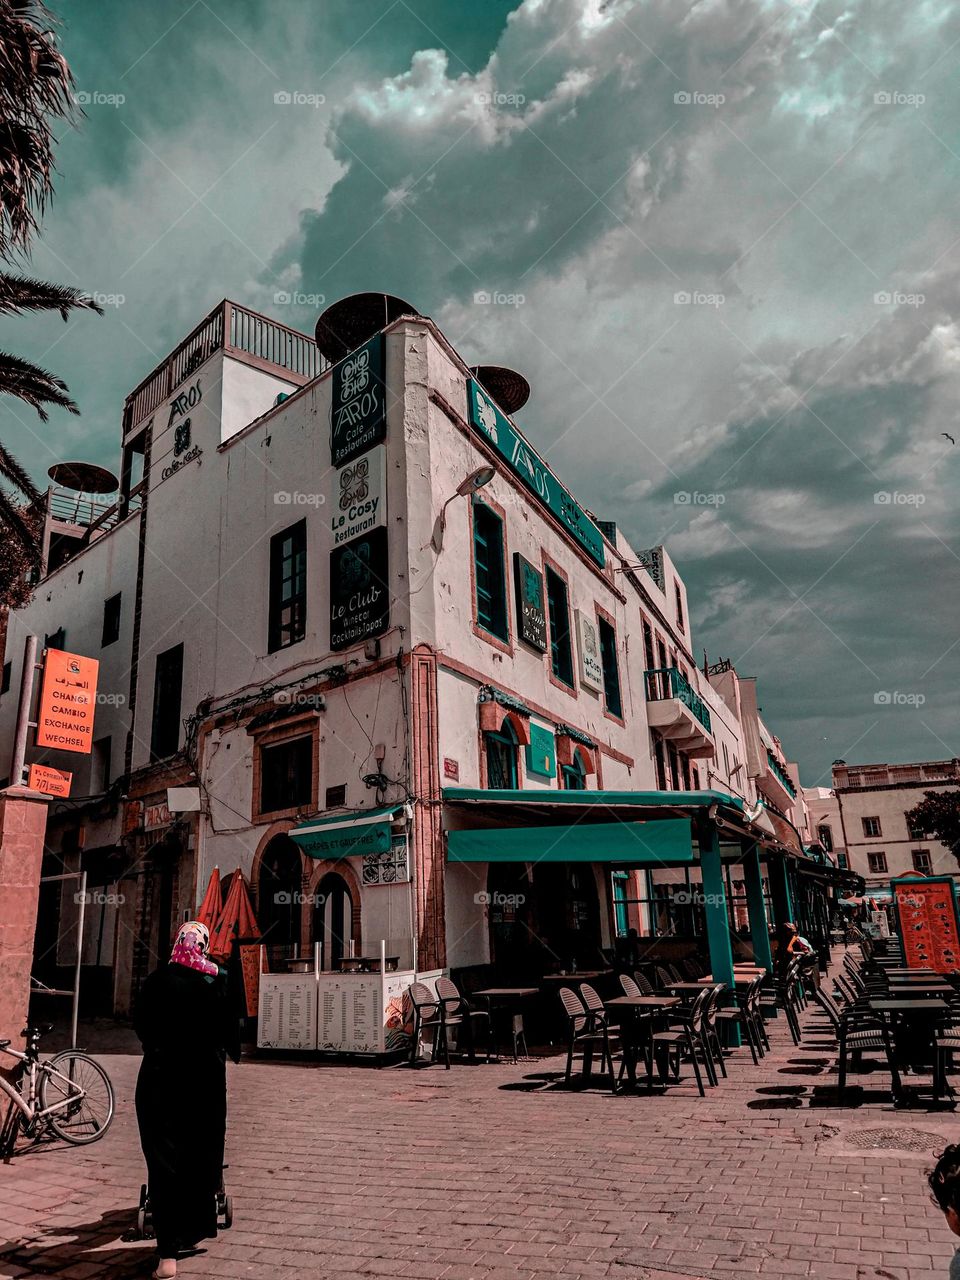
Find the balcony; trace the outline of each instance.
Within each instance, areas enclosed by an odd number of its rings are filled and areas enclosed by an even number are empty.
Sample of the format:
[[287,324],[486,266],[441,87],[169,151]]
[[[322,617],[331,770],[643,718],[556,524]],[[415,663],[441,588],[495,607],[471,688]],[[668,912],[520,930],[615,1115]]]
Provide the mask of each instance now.
[[329,362],[320,353],[313,339],[297,331],[232,302],[225,300],[126,398],[123,423],[125,436],[153,413],[172,392],[217,351],[222,350],[245,363],[271,371],[297,385],[304,385],[329,367]]
[[796,799],[797,791],[784,766],[770,749],[766,747],[766,756],[762,770],[756,780],[766,799],[770,801],[777,811],[785,812],[790,810]]
[[695,758],[712,758],[715,754],[709,710],[684,676],[676,667],[652,669],[644,673],[648,724],[678,749]]
[[94,541],[108,532],[127,516],[140,509],[141,495],[137,493],[130,496],[123,505],[116,495],[89,495],[58,486],[51,486],[43,497],[44,504],[40,509],[44,519],[44,558],[43,577],[53,572]]

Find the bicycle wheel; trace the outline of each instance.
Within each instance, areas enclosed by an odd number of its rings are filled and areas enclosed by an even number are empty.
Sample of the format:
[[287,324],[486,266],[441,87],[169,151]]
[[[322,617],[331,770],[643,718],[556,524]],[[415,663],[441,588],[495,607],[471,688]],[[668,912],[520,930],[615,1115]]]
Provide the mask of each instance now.
[[112,1084],[106,1072],[95,1060],[83,1053],[67,1049],[41,1065],[59,1074],[43,1070],[39,1090],[41,1110],[67,1103],[45,1119],[52,1131],[69,1143],[81,1145],[93,1142],[102,1137],[113,1119],[115,1107],[115,1097]]

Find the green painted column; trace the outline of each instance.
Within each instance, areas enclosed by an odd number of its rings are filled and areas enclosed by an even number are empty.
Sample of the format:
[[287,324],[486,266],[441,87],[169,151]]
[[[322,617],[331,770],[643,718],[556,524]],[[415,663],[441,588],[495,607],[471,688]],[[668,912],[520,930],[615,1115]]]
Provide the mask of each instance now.
[[752,944],[756,963],[772,972],[772,955],[764,899],[759,851],[758,845],[754,841],[744,840],[741,844],[744,875]]
[[[731,993],[735,990],[732,949],[727,897],[722,865],[718,832],[714,826],[703,821],[698,836],[706,926],[712,978],[715,983],[724,983]],[[730,1041],[734,1046],[741,1043],[739,1027],[733,1026],[729,1028]]]
[[791,891],[785,857],[780,854],[771,854],[768,858],[768,873],[776,934],[780,935],[782,924],[794,921],[794,911]]

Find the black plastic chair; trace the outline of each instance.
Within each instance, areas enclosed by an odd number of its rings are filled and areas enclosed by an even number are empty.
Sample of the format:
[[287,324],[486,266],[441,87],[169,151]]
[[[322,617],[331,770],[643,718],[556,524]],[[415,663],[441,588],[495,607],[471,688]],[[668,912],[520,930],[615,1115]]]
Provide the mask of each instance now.
[[894,1099],[898,1098],[901,1092],[901,1081],[887,1025],[878,1015],[873,1015],[859,1008],[849,1007],[840,1012],[834,1002],[819,988],[813,991],[813,999],[828,1016],[838,1039],[838,1086],[841,1097],[846,1090],[847,1062],[848,1055],[853,1057],[855,1066],[859,1066],[864,1053],[880,1051],[884,1054],[890,1072]]
[[743,992],[736,992],[734,996],[736,1004],[716,1011],[716,1021],[723,1027],[736,1026],[743,1031],[755,1066],[769,1047],[760,1006],[760,994],[766,975],[758,975]]
[[[407,991],[414,1011],[414,1024],[410,1052],[410,1064],[416,1063],[418,1047],[422,1036],[426,1031],[432,1033],[431,1054],[433,1060],[437,1061],[439,1038],[442,1028],[442,1005],[437,995],[422,982],[414,982]],[[449,1055],[444,1036],[444,1049],[445,1065],[449,1069]]]
[[[705,1005],[710,996],[710,988],[705,988],[689,1009],[681,1012],[670,1012],[667,1030],[653,1030],[650,1039],[650,1053],[657,1063],[661,1078],[666,1084],[668,1075],[664,1070],[664,1059],[669,1072],[671,1060],[675,1057],[674,1079],[679,1080],[681,1062],[685,1051],[692,1065],[699,1093],[704,1098],[705,1092],[700,1067],[699,1055],[703,1055],[708,1081],[716,1085],[717,1079],[710,1053],[703,1036]],[[653,1074],[649,1066],[648,1073]]]
[[588,1079],[592,1073],[593,1055],[599,1049],[601,1056],[601,1067],[607,1067],[616,1086],[613,1066],[611,1038],[609,1028],[596,1029],[593,1013],[586,1008],[578,995],[569,987],[561,987],[559,995],[567,1017],[568,1050],[564,1079],[569,1084],[572,1074],[574,1056],[578,1050],[582,1056],[582,1075]]
[[475,1059],[476,1036],[474,1032],[474,1024],[478,1022],[486,1025],[486,1060],[490,1063],[492,1048],[492,1022],[490,1011],[473,1007],[463,996],[453,981],[446,977],[438,977],[436,981],[437,994],[440,1000],[444,1040],[445,1046],[448,1042],[448,1029],[461,1029],[465,1032],[466,1046],[471,1062]]

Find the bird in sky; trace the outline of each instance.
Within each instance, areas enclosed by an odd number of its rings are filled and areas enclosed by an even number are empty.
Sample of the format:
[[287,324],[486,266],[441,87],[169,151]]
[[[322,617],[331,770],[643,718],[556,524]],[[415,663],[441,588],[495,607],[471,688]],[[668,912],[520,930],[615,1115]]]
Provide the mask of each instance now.
[[954,437],[948,433],[944,432],[940,434],[950,441],[950,443],[955,445],[956,441]]

